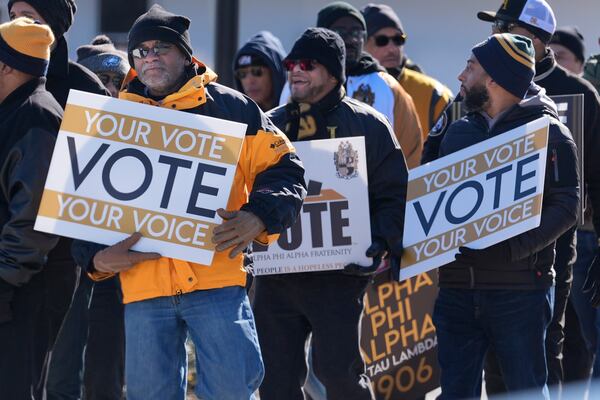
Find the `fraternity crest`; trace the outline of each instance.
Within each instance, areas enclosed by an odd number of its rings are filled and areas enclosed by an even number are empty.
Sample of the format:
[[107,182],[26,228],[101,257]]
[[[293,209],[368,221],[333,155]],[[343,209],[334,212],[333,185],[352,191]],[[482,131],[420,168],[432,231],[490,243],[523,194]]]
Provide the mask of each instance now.
[[358,151],[354,150],[349,141],[344,141],[339,144],[337,152],[334,155],[334,162],[336,169],[336,174],[338,178],[347,179],[358,177]]
[[373,106],[375,99],[375,94],[371,89],[370,85],[366,84],[360,84],[356,91],[352,95],[353,98],[369,105]]

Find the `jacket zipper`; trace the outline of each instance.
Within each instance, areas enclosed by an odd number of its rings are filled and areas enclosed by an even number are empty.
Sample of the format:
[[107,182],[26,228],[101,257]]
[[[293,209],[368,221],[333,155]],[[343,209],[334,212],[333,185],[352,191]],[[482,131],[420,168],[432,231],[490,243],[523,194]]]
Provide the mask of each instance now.
[[552,160],[553,166],[554,178],[555,182],[559,182],[559,174],[557,158],[557,154],[556,149],[552,149]]

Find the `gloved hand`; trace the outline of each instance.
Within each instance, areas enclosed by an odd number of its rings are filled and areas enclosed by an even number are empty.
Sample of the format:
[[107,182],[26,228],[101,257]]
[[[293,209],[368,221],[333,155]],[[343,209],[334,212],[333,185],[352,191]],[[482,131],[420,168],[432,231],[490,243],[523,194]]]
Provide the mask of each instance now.
[[369,266],[363,266],[353,263],[349,264],[345,266],[343,272],[350,275],[363,276],[369,276],[374,274],[380,266],[382,258],[386,252],[386,245],[384,241],[379,239],[373,239],[371,246],[367,249],[365,253],[367,257],[373,258],[373,263]]
[[14,286],[0,278],[0,324],[12,320],[12,316],[11,303],[13,297],[14,291]]
[[398,282],[400,279],[401,257],[404,250],[402,241],[398,240],[392,245],[390,245],[391,248],[388,256],[389,262],[390,280]]
[[460,247],[459,252],[455,256],[455,260],[460,263],[475,267],[483,265],[488,266],[500,266],[511,262],[511,254],[510,247],[506,241],[504,241],[483,249],[473,249],[466,247]]
[[93,257],[94,269],[100,272],[117,273],[128,270],[138,263],[149,260],[161,258],[161,254],[150,252],[136,252],[129,249],[143,237],[139,232],[135,232],[129,237],[116,244],[106,248],[100,251]]
[[600,305],[600,246],[597,250],[596,255],[592,263],[588,269],[587,276],[582,288],[583,292],[591,296],[590,303],[593,307],[598,308]]

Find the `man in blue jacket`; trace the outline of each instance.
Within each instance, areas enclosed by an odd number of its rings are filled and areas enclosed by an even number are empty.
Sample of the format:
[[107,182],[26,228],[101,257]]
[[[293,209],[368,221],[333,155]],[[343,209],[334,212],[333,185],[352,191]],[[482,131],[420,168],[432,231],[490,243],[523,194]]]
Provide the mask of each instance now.
[[459,76],[463,103],[469,112],[466,116],[450,125],[440,144],[439,157],[445,156],[547,115],[550,121],[541,221],[538,227],[484,249],[460,248],[455,261],[439,269],[439,292],[433,315],[439,342],[438,355],[441,368],[442,399],[453,399],[479,397],[481,393],[482,373],[485,354],[491,348],[495,349],[508,391],[538,389],[539,398],[548,398],[546,357],[544,341],[546,330],[552,316],[555,241],[576,222],[579,201],[576,147],[569,131],[558,119],[554,105],[533,82],[535,58],[531,40],[523,36],[508,34],[498,34],[475,46],[465,68]]

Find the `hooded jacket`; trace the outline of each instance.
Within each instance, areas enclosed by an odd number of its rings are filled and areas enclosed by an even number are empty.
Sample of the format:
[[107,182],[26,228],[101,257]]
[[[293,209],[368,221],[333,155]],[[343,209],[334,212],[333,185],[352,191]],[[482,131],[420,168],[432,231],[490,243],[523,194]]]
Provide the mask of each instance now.
[[10,300],[5,289],[26,284],[34,274],[40,271],[45,262],[48,252],[56,245],[58,238],[33,229],[54,147],[55,139],[62,119],[63,111],[51,94],[44,89],[46,78],[34,78],[13,91],[0,105],[0,129],[2,136],[0,143],[0,319],[7,304],[2,300]]
[[490,127],[485,116],[477,112],[472,112],[449,126],[441,142],[440,149],[440,157],[444,156],[503,133],[546,115],[550,117],[550,122],[541,221],[538,227],[506,240],[510,253],[510,263],[497,267],[482,265],[472,267],[455,261],[439,269],[439,287],[487,289],[530,289],[550,287],[553,283],[553,270],[555,241],[576,222],[579,203],[579,183],[576,147],[569,131],[558,119],[554,103],[544,94],[544,90],[538,87],[530,90],[531,96],[508,109]]
[[[288,139],[277,129],[255,103],[241,94],[216,82],[216,74],[194,58],[194,66],[188,70],[190,79],[177,91],[158,101],[145,96],[146,89],[132,68],[125,80],[126,88],[119,94],[120,99],[248,124],[227,207],[228,210],[243,210],[251,212],[261,219],[267,228],[257,240],[265,244],[276,238],[278,233],[294,224],[306,193],[303,167]],[[245,285],[246,275],[243,269],[243,255],[239,254],[235,259],[230,259],[227,251],[217,252],[209,266],[163,257],[157,260],[143,262],[120,274],[124,304],[157,297],[177,295],[202,290]],[[93,255],[105,246],[76,240],[73,247],[73,256],[79,265],[87,266],[93,279],[100,280],[113,275],[94,271],[92,265]]]
[[[367,104],[384,115],[388,120],[404,154],[408,168],[413,168],[419,165],[423,146],[421,131],[421,127],[416,109],[412,98],[402,87],[395,78],[388,74],[371,55],[363,52],[358,62],[350,69],[346,71],[347,79],[345,85],[348,96]],[[281,104],[286,104],[290,96],[290,87],[286,85],[281,97]]]
[[[287,73],[284,68],[282,62],[286,54],[280,40],[268,31],[261,31],[250,38],[240,49],[237,53],[234,59],[234,70],[237,61],[241,55],[251,55],[260,57],[265,63],[271,71],[272,89],[272,97],[273,101],[271,108],[277,106],[280,97],[287,78]],[[235,82],[237,90],[245,94],[242,86],[240,80],[236,78]]]
[[371,218],[371,237],[386,242],[391,249],[402,240],[404,221],[404,213],[408,175],[407,168],[403,153],[399,147],[389,123],[382,114],[354,99],[347,97],[343,88],[339,87],[328,94],[319,102],[311,106],[320,110],[327,130],[317,130],[317,134],[299,138],[301,127],[311,125],[310,123],[299,123],[300,130],[290,131],[295,113],[295,102],[272,110],[268,114],[274,124],[285,132],[291,141],[327,139],[343,137],[364,136],[365,140],[370,214]]

